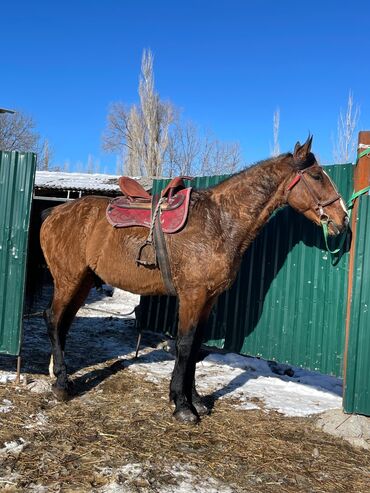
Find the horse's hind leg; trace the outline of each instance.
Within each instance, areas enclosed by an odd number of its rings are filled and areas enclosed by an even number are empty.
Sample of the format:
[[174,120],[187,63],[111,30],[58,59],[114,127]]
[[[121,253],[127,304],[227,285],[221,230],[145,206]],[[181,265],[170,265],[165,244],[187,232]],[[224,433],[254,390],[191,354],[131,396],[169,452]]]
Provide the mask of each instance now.
[[86,298],[93,284],[93,278],[90,272],[86,272],[78,281],[68,285],[59,286],[55,283],[53,300],[51,306],[46,310],[44,315],[52,348],[53,370],[56,380],[53,386],[53,390],[58,399],[65,400],[68,398],[68,390],[69,388],[67,370],[64,358],[64,351],[67,333],[74,318],[78,310]]

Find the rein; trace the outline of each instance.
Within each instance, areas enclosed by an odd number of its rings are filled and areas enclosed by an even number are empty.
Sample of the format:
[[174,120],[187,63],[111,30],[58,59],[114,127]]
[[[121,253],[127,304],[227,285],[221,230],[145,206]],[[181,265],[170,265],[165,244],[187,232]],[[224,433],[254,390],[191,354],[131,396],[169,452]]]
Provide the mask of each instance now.
[[[370,192],[370,185],[361,189],[356,192],[353,192],[350,198],[346,204],[346,207],[348,211],[348,219],[350,219],[355,202],[355,200],[364,194]],[[339,247],[333,251],[329,249],[328,242],[328,232],[327,227],[323,226],[323,230],[326,247],[328,251],[332,254],[332,264],[333,262],[333,256],[338,253],[341,249],[344,243],[344,241],[347,235],[347,229],[340,242]],[[365,150],[359,153],[357,160],[362,157],[370,155],[370,147],[366,146]],[[360,143],[359,148],[365,147],[365,145],[361,144]]]
[[[331,255],[332,259],[332,264],[335,265],[338,258],[334,256],[339,253],[344,243],[347,236],[348,228],[342,236],[339,246],[335,250],[331,250],[328,245],[328,231],[327,224],[322,224],[325,243],[327,249]],[[352,210],[354,206],[356,199],[366,193],[370,191],[370,185],[364,188],[352,193],[351,197],[346,204],[346,207],[348,211],[348,220],[351,218]],[[362,157],[370,155],[370,146],[360,144],[359,148],[366,148],[358,154],[357,160]]]
[[[329,232],[328,234],[328,222],[322,222],[323,233],[325,244],[327,250],[331,255],[332,261],[332,265],[336,265],[337,261],[340,260],[336,256],[341,250],[344,244],[347,237],[348,227],[342,236],[339,245],[335,250],[331,250],[328,243]],[[368,186],[356,192],[354,192],[346,204],[346,207],[348,211],[348,219],[350,219],[353,207],[356,199],[362,195],[370,191],[370,186]]]

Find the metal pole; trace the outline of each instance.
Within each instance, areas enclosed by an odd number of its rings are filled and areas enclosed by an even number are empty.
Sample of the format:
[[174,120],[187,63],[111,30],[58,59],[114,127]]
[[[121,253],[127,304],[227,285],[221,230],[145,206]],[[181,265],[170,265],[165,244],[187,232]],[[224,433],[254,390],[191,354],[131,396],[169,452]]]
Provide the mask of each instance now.
[[134,359],[137,359],[138,357],[142,335],[142,331],[140,330],[138,334],[138,337],[136,346],[136,350]]

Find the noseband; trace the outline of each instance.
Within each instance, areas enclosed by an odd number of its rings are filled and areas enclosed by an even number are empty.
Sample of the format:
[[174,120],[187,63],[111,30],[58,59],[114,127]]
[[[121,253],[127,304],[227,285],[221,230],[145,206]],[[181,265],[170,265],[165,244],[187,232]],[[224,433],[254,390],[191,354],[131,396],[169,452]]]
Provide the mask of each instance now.
[[314,201],[315,205],[314,209],[316,210],[318,216],[321,223],[327,223],[331,222],[336,229],[335,223],[331,220],[327,214],[325,213],[324,208],[333,203],[341,199],[341,197],[331,179],[328,177],[334,191],[334,195],[325,201],[321,201],[311,186],[305,175],[307,171],[315,167],[322,169],[315,163],[306,168],[297,172],[297,174],[290,183],[287,188],[288,194],[301,179]]

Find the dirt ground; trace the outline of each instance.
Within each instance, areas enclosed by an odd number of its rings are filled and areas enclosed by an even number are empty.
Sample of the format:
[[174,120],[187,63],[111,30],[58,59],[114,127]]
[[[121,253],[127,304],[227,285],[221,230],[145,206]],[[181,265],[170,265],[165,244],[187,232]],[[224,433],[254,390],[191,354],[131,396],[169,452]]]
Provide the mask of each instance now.
[[[0,412],[0,490],[7,492],[161,492],[198,493],[269,492],[345,492],[368,493],[370,489],[370,452],[356,448],[315,428],[313,418],[288,418],[276,412],[264,410],[239,410],[230,399],[210,402],[212,413],[195,426],[179,424],[172,418],[172,408],[168,401],[168,382],[157,384],[130,369],[135,362],[111,357],[115,353],[95,352],[92,356],[87,339],[96,337],[96,333],[84,334],[85,341],[71,339],[70,366],[74,382],[74,397],[66,403],[57,402],[50,391],[50,378],[46,375],[49,347],[44,332],[38,332],[39,322],[30,322],[23,351],[26,382],[17,386],[11,383],[0,384],[0,403],[11,402],[10,412]],[[101,327],[100,337],[112,337],[111,351],[116,345],[108,317],[90,320]],[[136,342],[133,320],[121,321],[133,349]],[[14,360],[0,357],[0,370],[14,369]],[[156,335],[145,335],[143,346],[157,345],[159,339]]]
[[[0,385],[0,402],[4,399],[11,401],[14,407],[10,413],[0,414],[0,449],[5,442],[24,441],[23,451],[0,455],[0,489],[11,492],[42,491],[128,491],[137,492],[177,491],[176,486],[179,478],[171,474],[171,470],[181,467],[197,479],[198,484],[207,483],[208,479],[216,480],[220,491],[222,485],[229,486],[229,491],[252,492],[366,492],[370,491],[370,454],[316,430],[311,420],[306,418],[287,418],[273,412],[235,410],[230,402],[220,401],[215,403],[212,414],[196,426],[180,425],[172,417],[166,387],[159,387],[122,367],[122,361],[108,361],[99,368],[94,368],[76,383],[78,396],[66,403],[57,403],[50,393],[32,393],[26,386]],[[122,474],[122,465],[140,464],[140,475]],[[85,393],[93,379],[100,382]],[[117,486],[116,490],[104,489],[113,482]],[[39,489],[40,484],[48,489]]]

